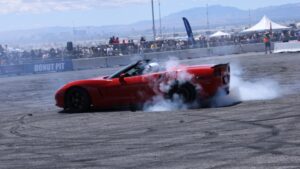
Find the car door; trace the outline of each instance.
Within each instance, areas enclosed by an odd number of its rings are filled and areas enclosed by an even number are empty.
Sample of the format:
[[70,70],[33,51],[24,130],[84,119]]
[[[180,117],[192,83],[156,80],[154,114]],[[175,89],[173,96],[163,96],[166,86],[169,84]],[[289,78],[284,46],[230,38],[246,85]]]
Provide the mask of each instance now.
[[142,78],[141,76],[131,76],[133,77],[114,78],[109,81],[105,86],[101,86],[101,93],[104,97],[105,98],[101,99],[101,105],[114,106],[120,106],[127,105],[140,102],[139,101],[139,97],[140,99],[142,97],[141,92],[143,87]]
[[96,86],[100,94],[100,98],[96,101],[98,106],[100,107],[109,108],[119,105],[119,103],[122,99],[122,95],[120,89],[120,85],[119,78],[114,78],[110,79],[105,79],[107,80],[105,84],[101,83],[100,83]]
[[124,79],[120,79],[120,93],[122,93],[122,96],[121,103],[126,104],[136,104],[140,102],[142,97],[143,97],[142,94],[144,83],[143,85],[143,80],[142,76],[134,76],[130,77],[125,77]]
[[111,79],[111,82],[106,85],[104,90],[103,91],[104,94],[107,98],[107,104],[120,105],[124,105],[135,104],[143,102],[147,100],[151,97],[153,96],[153,91],[149,85],[149,79],[144,77],[143,72],[143,65],[137,65],[133,67],[122,72],[115,78]]

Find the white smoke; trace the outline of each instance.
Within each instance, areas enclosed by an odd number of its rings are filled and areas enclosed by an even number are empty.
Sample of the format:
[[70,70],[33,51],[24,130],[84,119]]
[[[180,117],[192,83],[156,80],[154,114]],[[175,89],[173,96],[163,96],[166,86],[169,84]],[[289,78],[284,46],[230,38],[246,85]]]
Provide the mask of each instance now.
[[279,89],[280,89],[279,83],[274,80],[267,78],[256,78],[251,80],[253,81],[246,81],[241,78],[241,76],[243,72],[241,68],[237,65],[232,65],[232,79],[231,83],[232,89],[234,89],[238,90],[241,101],[262,100],[269,100],[274,99],[280,96],[281,94]]
[[[172,99],[167,99],[163,96],[156,96],[146,103],[145,102],[143,110],[152,112],[155,111],[168,111],[181,110],[185,110],[194,105],[185,104],[183,100],[179,95],[175,94],[174,95]],[[169,78],[173,79],[176,77],[178,84],[180,85],[190,81],[193,77],[193,75],[189,74],[184,67],[185,66],[181,66],[179,60],[176,58],[170,58],[169,60],[161,64],[167,72],[174,72],[168,74]],[[166,93],[171,89],[174,82],[175,81],[169,80],[166,82],[162,82],[158,84],[159,86],[159,90],[162,92]],[[196,86],[196,91],[200,90],[200,86]],[[177,73],[174,71],[178,69]]]
[[164,66],[168,72],[171,72],[175,69],[179,70],[178,71],[176,75],[177,78],[176,78],[179,83],[180,84],[184,84],[185,82],[189,82],[193,77],[193,75],[187,72],[186,67],[179,63],[181,62],[176,58],[171,58],[163,64]]
[[[170,58],[169,60],[164,63],[162,63],[162,65],[165,69],[167,72],[171,72],[173,73],[169,73],[168,76],[173,79],[175,79],[176,78],[179,84],[179,85],[189,81],[193,78],[193,75],[189,74],[183,66],[182,66],[177,58]],[[163,92],[167,92],[171,89],[173,82],[174,81],[167,81],[167,83],[160,83],[159,85],[159,89]],[[173,70],[178,70],[178,72],[177,73]]]
[[[266,78],[256,78],[251,80],[245,80],[242,78],[243,74],[243,70],[239,65],[235,64],[231,64],[231,73],[230,92],[229,96],[224,90],[220,90],[215,97],[211,99],[210,104],[211,107],[216,107],[231,106],[237,103],[245,101],[270,100],[281,96],[279,83],[274,80]],[[185,104],[181,98],[177,94],[172,100],[166,99],[162,96],[157,96],[155,97],[144,105],[144,111],[166,111],[185,110],[191,107],[201,107],[196,102],[191,105]],[[182,84],[191,80],[193,76],[183,69],[182,69],[178,75],[178,80],[180,84]],[[164,65],[167,71],[171,71],[175,68],[181,68],[179,61],[173,58],[168,61],[164,63]],[[168,82],[159,84],[160,90],[166,92],[170,90],[172,83]],[[197,86],[197,91],[201,90],[201,86]]]
[[186,110],[188,109],[188,105],[184,104],[182,100],[178,95],[175,95],[172,100],[167,99],[162,96],[155,96],[152,100],[145,103],[143,110],[147,112],[151,112],[166,111],[184,110]]
[[256,78],[251,80],[245,80],[242,78],[243,72],[242,68],[238,65],[234,64],[231,64],[231,74],[230,91],[230,95],[226,95],[225,92],[220,91],[217,95],[213,100],[212,103],[213,103],[213,107],[228,106],[239,102],[246,101],[272,100],[280,96],[283,93],[280,93],[280,87],[279,83],[274,80],[266,78]]

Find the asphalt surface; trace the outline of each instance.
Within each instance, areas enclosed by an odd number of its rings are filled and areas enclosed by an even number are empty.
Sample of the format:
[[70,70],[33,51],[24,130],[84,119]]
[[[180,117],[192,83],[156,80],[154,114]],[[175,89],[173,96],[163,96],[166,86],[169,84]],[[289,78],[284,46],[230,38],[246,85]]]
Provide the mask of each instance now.
[[160,112],[105,111],[76,114],[63,113],[54,104],[54,92],[65,83],[73,80],[87,78],[112,73],[117,68],[35,75],[0,78],[0,168],[17,169],[87,168],[92,169],[104,168],[111,169],[169,168],[224,169],[256,168],[261,169],[293,169],[300,168],[300,78],[300,54],[277,54],[267,55],[254,53],[250,54],[215,57],[182,61],[182,63],[189,64],[224,63],[239,64],[243,71],[242,79],[246,81],[254,81],[258,79],[271,79],[279,83],[279,88],[269,89],[280,93],[279,97],[268,100],[251,100],[224,107]]

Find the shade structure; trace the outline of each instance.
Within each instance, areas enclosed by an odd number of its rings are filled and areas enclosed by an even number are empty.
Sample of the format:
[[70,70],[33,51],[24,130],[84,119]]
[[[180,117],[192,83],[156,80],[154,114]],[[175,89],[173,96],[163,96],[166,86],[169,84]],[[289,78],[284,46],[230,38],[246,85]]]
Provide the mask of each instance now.
[[272,30],[283,30],[290,29],[290,28],[279,24],[274,22],[271,20],[266,16],[264,16],[257,24],[250,28],[242,31],[242,33],[255,32],[262,32]]
[[217,31],[217,32],[209,36],[212,38],[215,37],[230,36],[230,35],[231,34],[227,33],[221,31]]
[[171,40],[187,40],[188,38],[188,36],[179,36],[175,37],[168,37],[164,39]]

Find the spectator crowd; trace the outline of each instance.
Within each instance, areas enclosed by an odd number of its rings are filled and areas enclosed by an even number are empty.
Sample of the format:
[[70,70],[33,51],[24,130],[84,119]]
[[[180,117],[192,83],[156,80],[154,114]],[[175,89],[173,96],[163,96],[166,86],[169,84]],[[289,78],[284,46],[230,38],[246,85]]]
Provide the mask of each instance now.
[[[96,57],[103,57],[118,56],[136,54],[141,54],[155,52],[159,52],[179,50],[194,48],[203,48],[230,45],[237,45],[253,43],[262,43],[263,39],[264,33],[254,33],[245,35],[237,34],[226,37],[225,36],[214,38],[209,38],[205,36],[198,36],[193,43],[189,43],[188,40],[170,39],[152,41],[148,41],[142,36],[138,41],[130,40],[122,40],[118,37],[111,37],[107,44],[101,44],[94,46],[73,46],[73,42],[68,42],[66,48],[37,49],[28,50],[12,49],[5,45],[0,45],[0,65],[15,65],[20,64],[33,63],[36,61],[56,59],[72,59]],[[277,41],[287,42],[290,40],[300,40],[300,30],[299,32],[292,30],[291,31],[275,32],[271,34],[271,42],[279,42]]]

